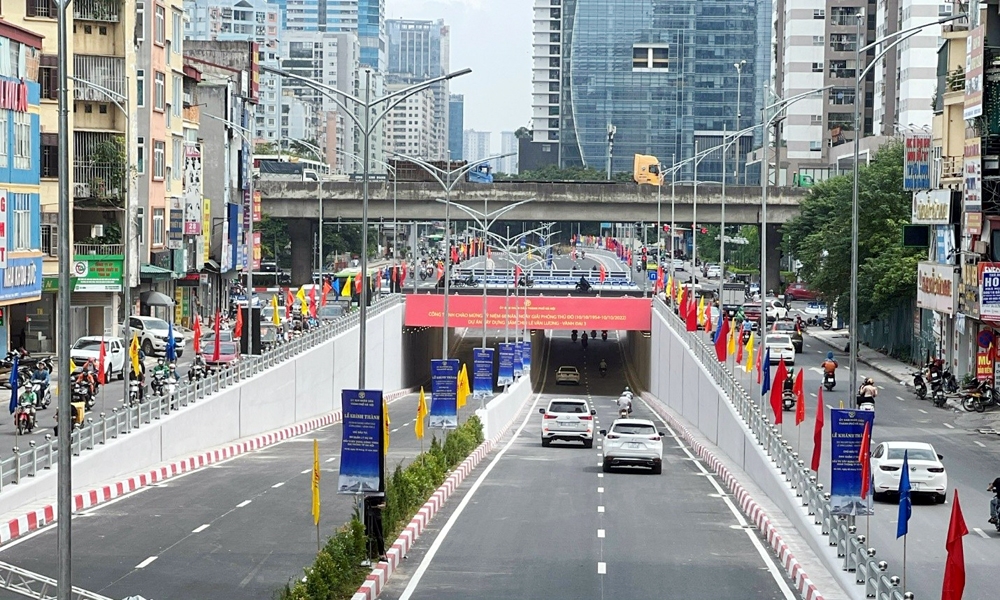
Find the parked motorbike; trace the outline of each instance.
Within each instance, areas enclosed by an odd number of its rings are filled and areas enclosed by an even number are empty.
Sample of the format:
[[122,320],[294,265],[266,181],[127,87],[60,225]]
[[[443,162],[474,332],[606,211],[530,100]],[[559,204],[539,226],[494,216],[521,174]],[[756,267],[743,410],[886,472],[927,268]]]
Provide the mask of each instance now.
[[824,388],[828,391],[832,391],[836,384],[835,373],[824,372],[824,378],[823,382]]
[[973,411],[983,413],[985,409],[998,403],[998,395],[996,390],[990,385],[988,381],[983,381],[971,389],[963,391],[962,398],[962,405],[965,410],[971,412]]
[[917,398],[922,400],[926,399],[927,387],[924,378],[924,372],[921,370],[912,373],[913,377],[913,385]]
[[830,317],[826,317],[822,320],[821,325],[824,330],[830,330],[832,327],[833,323],[833,319]]

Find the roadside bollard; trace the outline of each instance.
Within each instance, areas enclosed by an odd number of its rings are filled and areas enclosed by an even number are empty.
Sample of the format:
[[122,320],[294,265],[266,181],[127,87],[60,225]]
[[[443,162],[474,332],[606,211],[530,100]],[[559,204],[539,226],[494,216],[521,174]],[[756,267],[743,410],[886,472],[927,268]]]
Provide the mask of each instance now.
[[48,457],[47,458],[47,464],[45,469],[51,469],[53,462],[54,446],[53,439],[50,434],[45,434],[46,445]]
[[21,457],[19,452],[19,448],[16,446],[12,449],[14,454],[15,460],[15,466],[14,475],[12,483],[19,483],[20,479],[21,463]]
[[857,564],[855,580],[856,584],[866,584],[869,577],[869,561],[874,566],[874,561],[870,561],[875,556],[876,550],[872,547],[866,548],[862,545],[858,550],[858,554],[856,558],[856,564]]
[[31,457],[31,468],[29,474],[30,477],[34,477],[37,472],[37,448],[35,440],[29,440],[29,445],[31,449],[32,456]]
[[106,416],[104,412],[99,413],[100,418],[100,422],[102,426],[102,436],[101,445],[105,445],[107,440],[107,425]]

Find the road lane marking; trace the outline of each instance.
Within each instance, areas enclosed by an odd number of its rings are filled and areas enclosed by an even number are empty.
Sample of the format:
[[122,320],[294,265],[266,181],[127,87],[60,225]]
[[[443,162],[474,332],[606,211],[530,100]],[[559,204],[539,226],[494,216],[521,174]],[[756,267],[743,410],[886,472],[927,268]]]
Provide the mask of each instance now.
[[237,508],[241,508],[246,506],[250,504],[253,501],[251,500],[245,500],[237,505]]
[[922,409],[918,409],[918,411],[924,414],[928,414],[928,412],[926,410]]
[[977,534],[983,538],[988,539],[991,537],[980,528],[976,527],[972,529],[977,533]]
[[598,493],[604,493],[604,488],[602,487],[598,487],[597,489]]
[[192,530],[192,533],[199,533],[205,530],[210,527],[210,524],[204,524]]
[[942,423],[943,426],[950,429],[954,429],[954,426],[948,423]]
[[332,458],[328,458],[325,462],[327,462],[327,463],[335,461],[338,458],[336,457],[330,457]]
[[391,430],[391,433],[395,433],[399,431],[399,428],[395,428]]
[[606,563],[604,562],[598,562],[598,574],[606,574]]
[[599,473],[597,474],[598,478],[602,478],[604,477],[604,473]]
[[603,506],[598,506],[597,510],[599,514],[600,513],[604,513],[605,511],[605,507]]
[[974,440],[974,443],[981,447],[986,448],[986,445],[981,442],[977,440]]
[[278,488],[283,486],[285,482],[280,482],[270,486],[273,488]]
[[140,569],[144,568],[156,560],[159,556],[151,556],[146,559],[134,567],[136,569]]
[[597,536],[597,537],[602,539],[605,538],[605,530],[603,529],[598,529]]
[[900,396],[896,396],[896,398],[900,401],[905,401],[905,399],[904,398]]
[[301,471],[300,475],[301,474],[306,474],[311,473],[312,469],[308,469]]

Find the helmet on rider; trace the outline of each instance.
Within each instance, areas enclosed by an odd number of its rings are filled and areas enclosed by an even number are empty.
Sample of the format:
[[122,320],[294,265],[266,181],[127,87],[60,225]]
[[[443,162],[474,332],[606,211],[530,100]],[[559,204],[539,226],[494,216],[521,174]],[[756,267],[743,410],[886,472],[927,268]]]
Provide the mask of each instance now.
[[834,359],[834,355],[832,351],[828,351],[826,356],[827,360],[832,360]]
[[162,358],[158,358],[157,360],[157,364],[158,366],[162,366],[165,364],[165,360]]

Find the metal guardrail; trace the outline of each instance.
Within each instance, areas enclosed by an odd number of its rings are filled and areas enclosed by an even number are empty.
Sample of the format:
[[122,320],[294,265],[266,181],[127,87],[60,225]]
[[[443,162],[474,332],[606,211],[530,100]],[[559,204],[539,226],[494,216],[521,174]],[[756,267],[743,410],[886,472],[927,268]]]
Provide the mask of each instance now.
[[[57,580],[8,564],[0,562],[0,589],[9,590],[26,597],[44,600],[57,600]],[[111,600],[110,598],[73,586],[70,597],[74,600]]]
[[866,597],[882,600],[913,600],[914,594],[901,590],[901,577],[889,574],[889,564],[885,561],[875,561],[876,549],[866,545],[866,536],[858,534],[853,516],[845,517],[831,514],[830,495],[798,453],[793,450],[789,441],[782,436],[778,427],[769,421],[769,407],[754,401],[751,394],[741,385],[726,365],[718,361],[714,347],[706,342],[703,335],[686,331],[685,322],[658,296],[653,303],[653,310],[665,319],[669,326],[686,342],[692,353],[729,398],[739,414],[801,502],[824,536],[828,536],[830,546],[837,548],[837,557],[843,557],[843,570],[855,573],[856,583],[865,586]]
[[[82,427],[71,433],[71,450],[74,457],[105,443],[110,439],[125,435],[143,426],[240,383],[309,350],[358,325],[360,312],[356,310],[333,321],[323,322],[320,327],[264,352],[259,356],[248,356],[229,367],[224,368],[203,379],[192,382],[181,380],[173,398],[147,395],[146,401],[133,407],[125,405],[112,409],[110,414],[100,413],[97,419],[88,418]],[[47,433],[43,444],[30,439],[28,450],[13,447],[13,454],[0,460],[0,494],[5,489],[56,465],[58,461],[57,440]],[[406,301],[401,294],[391,294],[373,302],[368,312],[370,318]]]

